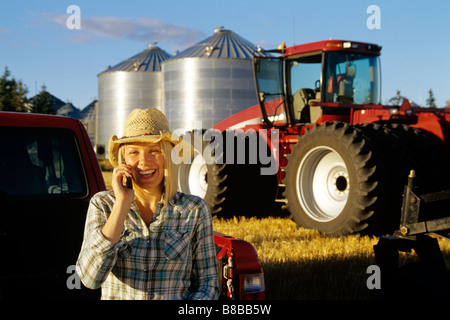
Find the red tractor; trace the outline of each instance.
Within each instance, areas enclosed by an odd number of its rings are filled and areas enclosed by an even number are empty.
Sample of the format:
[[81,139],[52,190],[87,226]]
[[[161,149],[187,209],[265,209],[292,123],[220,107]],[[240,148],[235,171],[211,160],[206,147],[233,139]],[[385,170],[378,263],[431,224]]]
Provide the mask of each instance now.
[[201,147],[197,142],[195,157],[190,165],[183,165],[180,170],[180,185],[185,191],[199,194],[205,198],[214,213],[221,215],[247,214],[258,215],[270,213],[276,202],[285,202],[293,220],[301,227],[316,229],[329,235],[345,235],[355,233],[382,234],[392,232],[399,224],[403,189],[410,170],[416,170],[416,184],[426,192],[447,189],[450,181],[447,163],[450,152],[450,109],[412,107],[406,99],[401,106],[381,105],[380,45],[349,41],[326,40],[270,51],[279,53],[270,57],[257,57],[253,59],[255,80],[259,105],[251,107],[216,124],[213,129],[194,133],[193,141],[200,135]]

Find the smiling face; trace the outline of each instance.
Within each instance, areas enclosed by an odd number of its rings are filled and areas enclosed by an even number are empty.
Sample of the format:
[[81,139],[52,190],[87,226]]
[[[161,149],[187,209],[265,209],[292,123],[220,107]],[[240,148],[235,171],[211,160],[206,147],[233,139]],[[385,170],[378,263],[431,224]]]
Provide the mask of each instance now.
[[153,189],[162,190],[164,175],[164,157],[162,153],[160,143],[133,143],[125,145],[125,160],[127,164],[131,166],[132,174],[135,183],[142,189]]

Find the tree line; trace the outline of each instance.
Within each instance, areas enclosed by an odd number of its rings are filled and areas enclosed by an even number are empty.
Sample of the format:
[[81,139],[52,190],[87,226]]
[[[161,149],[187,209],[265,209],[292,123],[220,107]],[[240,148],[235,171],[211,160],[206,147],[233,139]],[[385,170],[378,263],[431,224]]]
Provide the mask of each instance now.
[[[55,110],[52,110],[51,97],[44,84],[41,86],[41,90],[32,100],[27,98],[28,90],[21,80],[17,80],[12,76],[7,66],[3,74],[0,78],[0,111],[31,112],[36,113],[55,114]],[[396,90],[396,95],[388,100],[388,103],[392,105],[402,105],[403,101],[408,98],[402,96],[400,90]],[[426,107],[433,108],[437,108],[436,101],[432,89],[429,89],[428,93],[428,97],[426,101]],[[450,107],[450,98],[446,103],[446,107]]]
[[[400,90],[396,90],[396,95],[388,100],[389,104],[394,105],[402,105],[403,101],[408,98],[402,95],[401,94]],[[432,89],[429,89],[428,93],[428,97],[426,101],[426,105],[425,106],[429,108],[437,108],[436,101]],[[450,107],[450,101],[449,99],[446,103],[446,107]]]
[[6,66],[3,74],[0,78],[0,111],[29,112],[35,113],[54,114],[57,112],[52,110],[51,97],[49,92],[47,92],[45,84],[41,86],[41,90],[33,99],[27,99],[28,89],[21,80],[17,80],[12,76],[9,70]]

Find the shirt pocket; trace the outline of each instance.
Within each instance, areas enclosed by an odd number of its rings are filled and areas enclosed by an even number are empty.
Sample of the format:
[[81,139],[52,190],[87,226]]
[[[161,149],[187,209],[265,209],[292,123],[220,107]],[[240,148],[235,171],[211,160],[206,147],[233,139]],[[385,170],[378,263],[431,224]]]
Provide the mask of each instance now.
[[190,239],[187,232],[171,231],[166,231],[165,234],[164,247],[165,256],[167,260],[173,260],[182,258],[186,254]]

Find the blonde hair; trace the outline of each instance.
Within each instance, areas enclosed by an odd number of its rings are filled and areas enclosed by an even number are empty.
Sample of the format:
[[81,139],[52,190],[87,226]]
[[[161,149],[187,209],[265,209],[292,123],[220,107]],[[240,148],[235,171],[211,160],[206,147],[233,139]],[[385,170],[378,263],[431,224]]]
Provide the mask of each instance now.
[[[178,166],[174,164],[171,158],[171,154],[173,149],[173,145],[168,141],[162,139],[159,143],[160,145],[164,160],[164,167],[163,190],[163,201],[164,205],[167,205],[169,200],[174,197],[178,189]],[[127,144],[122,144],[119,149],[118,155],[119,165],[123,162],[125,158],[125,145]],[[133,180],[133,188],[141,188],[136,185]]]
[[178,166],[174,164],[172,160],[171,155],[173,149],[173,145],[169,141],[163,140],[160,143],[162,152],[164,157],[164,204],[167,205],[169,200],[174,197],[178,189]]

